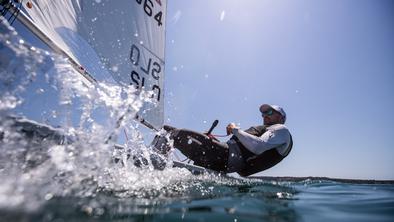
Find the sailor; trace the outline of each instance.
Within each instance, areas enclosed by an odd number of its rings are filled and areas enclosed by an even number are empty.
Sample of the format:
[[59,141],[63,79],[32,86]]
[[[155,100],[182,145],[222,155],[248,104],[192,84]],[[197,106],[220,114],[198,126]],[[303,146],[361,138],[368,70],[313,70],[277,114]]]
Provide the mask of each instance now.
[[[185,129],[179,129],[165,125],[163,128],[170,134],[170,138],[173,139],[173,146],[181,151],[185,156],[194,161],[194,164],[216,171],[226,173],[236,172],[242,176],[248,176],[272,167],[281,161],[290,153],[293,144],[292,137],[288,129],[284,124],[286,120],[286,112],[279,106],[276,105],[262,104],[259,109],[263,118],[264,125],[251,127],[246,130],[242,130],[233,123],[231,123],[226,127],[227,135],[233,135],[228,141],[224,143],[211,136]],[[163,142],[163,137],[158,137],[153,142],[155,147],[162,152],[166,152],[169,148],[168,143]]]

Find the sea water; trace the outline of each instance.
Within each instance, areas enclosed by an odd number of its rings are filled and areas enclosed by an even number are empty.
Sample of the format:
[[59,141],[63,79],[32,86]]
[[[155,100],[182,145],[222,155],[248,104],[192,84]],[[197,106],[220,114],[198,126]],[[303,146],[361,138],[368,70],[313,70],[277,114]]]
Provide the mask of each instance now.
[[[137,123],[133,123],[131,116],[137,112],[143,102],[149,102],[149,96],[140,94],[136,96],[132,89],[125,89],[111,83],[101,83],[95,86],[87,86],[71,66],[61,57],[30,46],[3,19],[0,28],[0,162],[0,221],[394,221],[394,183],[369,183],[365,181],[351,182],[322,179],[289,180],[235,178],[210,174],[194,175],[185,169],[171,167],[171,159],[168,159],[168,166],[163,170],[155,170],[151,164],[137,168],[127,156],[135,154],[149,156],[151,149],[143,142],[141,130]],[[67,136],[63,144],[52,143],[48,137],[40,141],[31,140],[22,135],[13,126],[9,116],[25,116],[54,127],[53,129]],[[113,163],[115,136],[120,134],[124,128],[128,135],[128,140],[124,142],[125,151],[117,154],[123,164]]]
[[[74,194],[49,196],[45,194],[42,201],[32,209],[27,209],[20,206],[2,207],[0,213],[1,221],[367,221],[393,221],[394,213],[394,185],[385,185],[347,184],[330,181],[308,180],[300,182],[280,182],[265,180],[236,180],[220,178],[213,176],[189,176],[185,173],[184,178],[180,178],[159,189],[149,188],[150,183],[146,181],[146,187],[137,190],[111,191],[96,191],[89,195]],[[164,172],[169,176],[172,172]],[[27,198],[25,201],[32,201]],[[11,199],[16,197],[7,197]]]

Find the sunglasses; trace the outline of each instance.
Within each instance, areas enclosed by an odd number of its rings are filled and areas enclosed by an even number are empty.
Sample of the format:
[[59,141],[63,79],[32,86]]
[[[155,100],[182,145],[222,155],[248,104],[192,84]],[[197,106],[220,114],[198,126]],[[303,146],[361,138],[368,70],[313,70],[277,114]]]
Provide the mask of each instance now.
[[267,110],[262,112],[262,117],[266,116],[270,116],[273,115],[274,111],[273,113],[273,109],[269,109]]

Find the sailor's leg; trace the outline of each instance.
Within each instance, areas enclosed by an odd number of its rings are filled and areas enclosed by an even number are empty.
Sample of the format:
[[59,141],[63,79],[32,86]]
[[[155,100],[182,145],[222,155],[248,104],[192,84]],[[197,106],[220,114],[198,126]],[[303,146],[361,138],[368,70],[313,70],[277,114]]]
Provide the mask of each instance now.
[[177,129],[170,132],[171,136],[174,141],[174,147],[179,149],[182,153],[195,162],[195,164],[211,169],[218,171],[226,171],[228,158],[229,153],[227,144],[218,142],[213,140],[206,135],[189,130],[183,129]]
[[166,156],[171,149],[170,143],[165,135],[156,135],[151,143],[151,146],[154,147],[157,152]]
[[[168,135],[167,135],[160,134],[156,135],[150,145],[150,146],[154,147],[157,152],[166,156],[171,149],[171,146],[169,141],[168,139]],[[166,132],[167,131],[169,135],[171,135],[178,129],[176,128],[171,126],[165,125],[164,124],[163,128]]]

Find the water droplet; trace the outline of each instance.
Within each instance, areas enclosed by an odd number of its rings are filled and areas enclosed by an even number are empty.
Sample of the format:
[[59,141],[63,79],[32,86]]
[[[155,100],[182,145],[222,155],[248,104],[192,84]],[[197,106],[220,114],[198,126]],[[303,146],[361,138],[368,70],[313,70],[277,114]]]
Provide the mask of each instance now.
[[47,194],[46,194],[44,198],[46,199],[44,200],[49,200],[53,198],[53,194],[49,193]]
[[220,17],[220,21],[223,21],[225,16],[225,12],[224,9],[221,13]]
[[52,111],[51,114],[51,115],[53,118],[57,118],[57,112],[56,111]]
[[93,209],[92,207],[88,206],[83,206],[82,209],[82,211],[89,215],[92,215]]
[[118,70],[118,66],[114,65],[116,66],[112,66],[111,69],[113,72],[117,72]]
[[45,90],[41,88],[39,89],[37,89],[36,92],[37,94],[41,94],[45,92]]
[[102,208],[96,208],[95,210],[97,215],[99,215],[99,216],[104,214],[105,210]]

